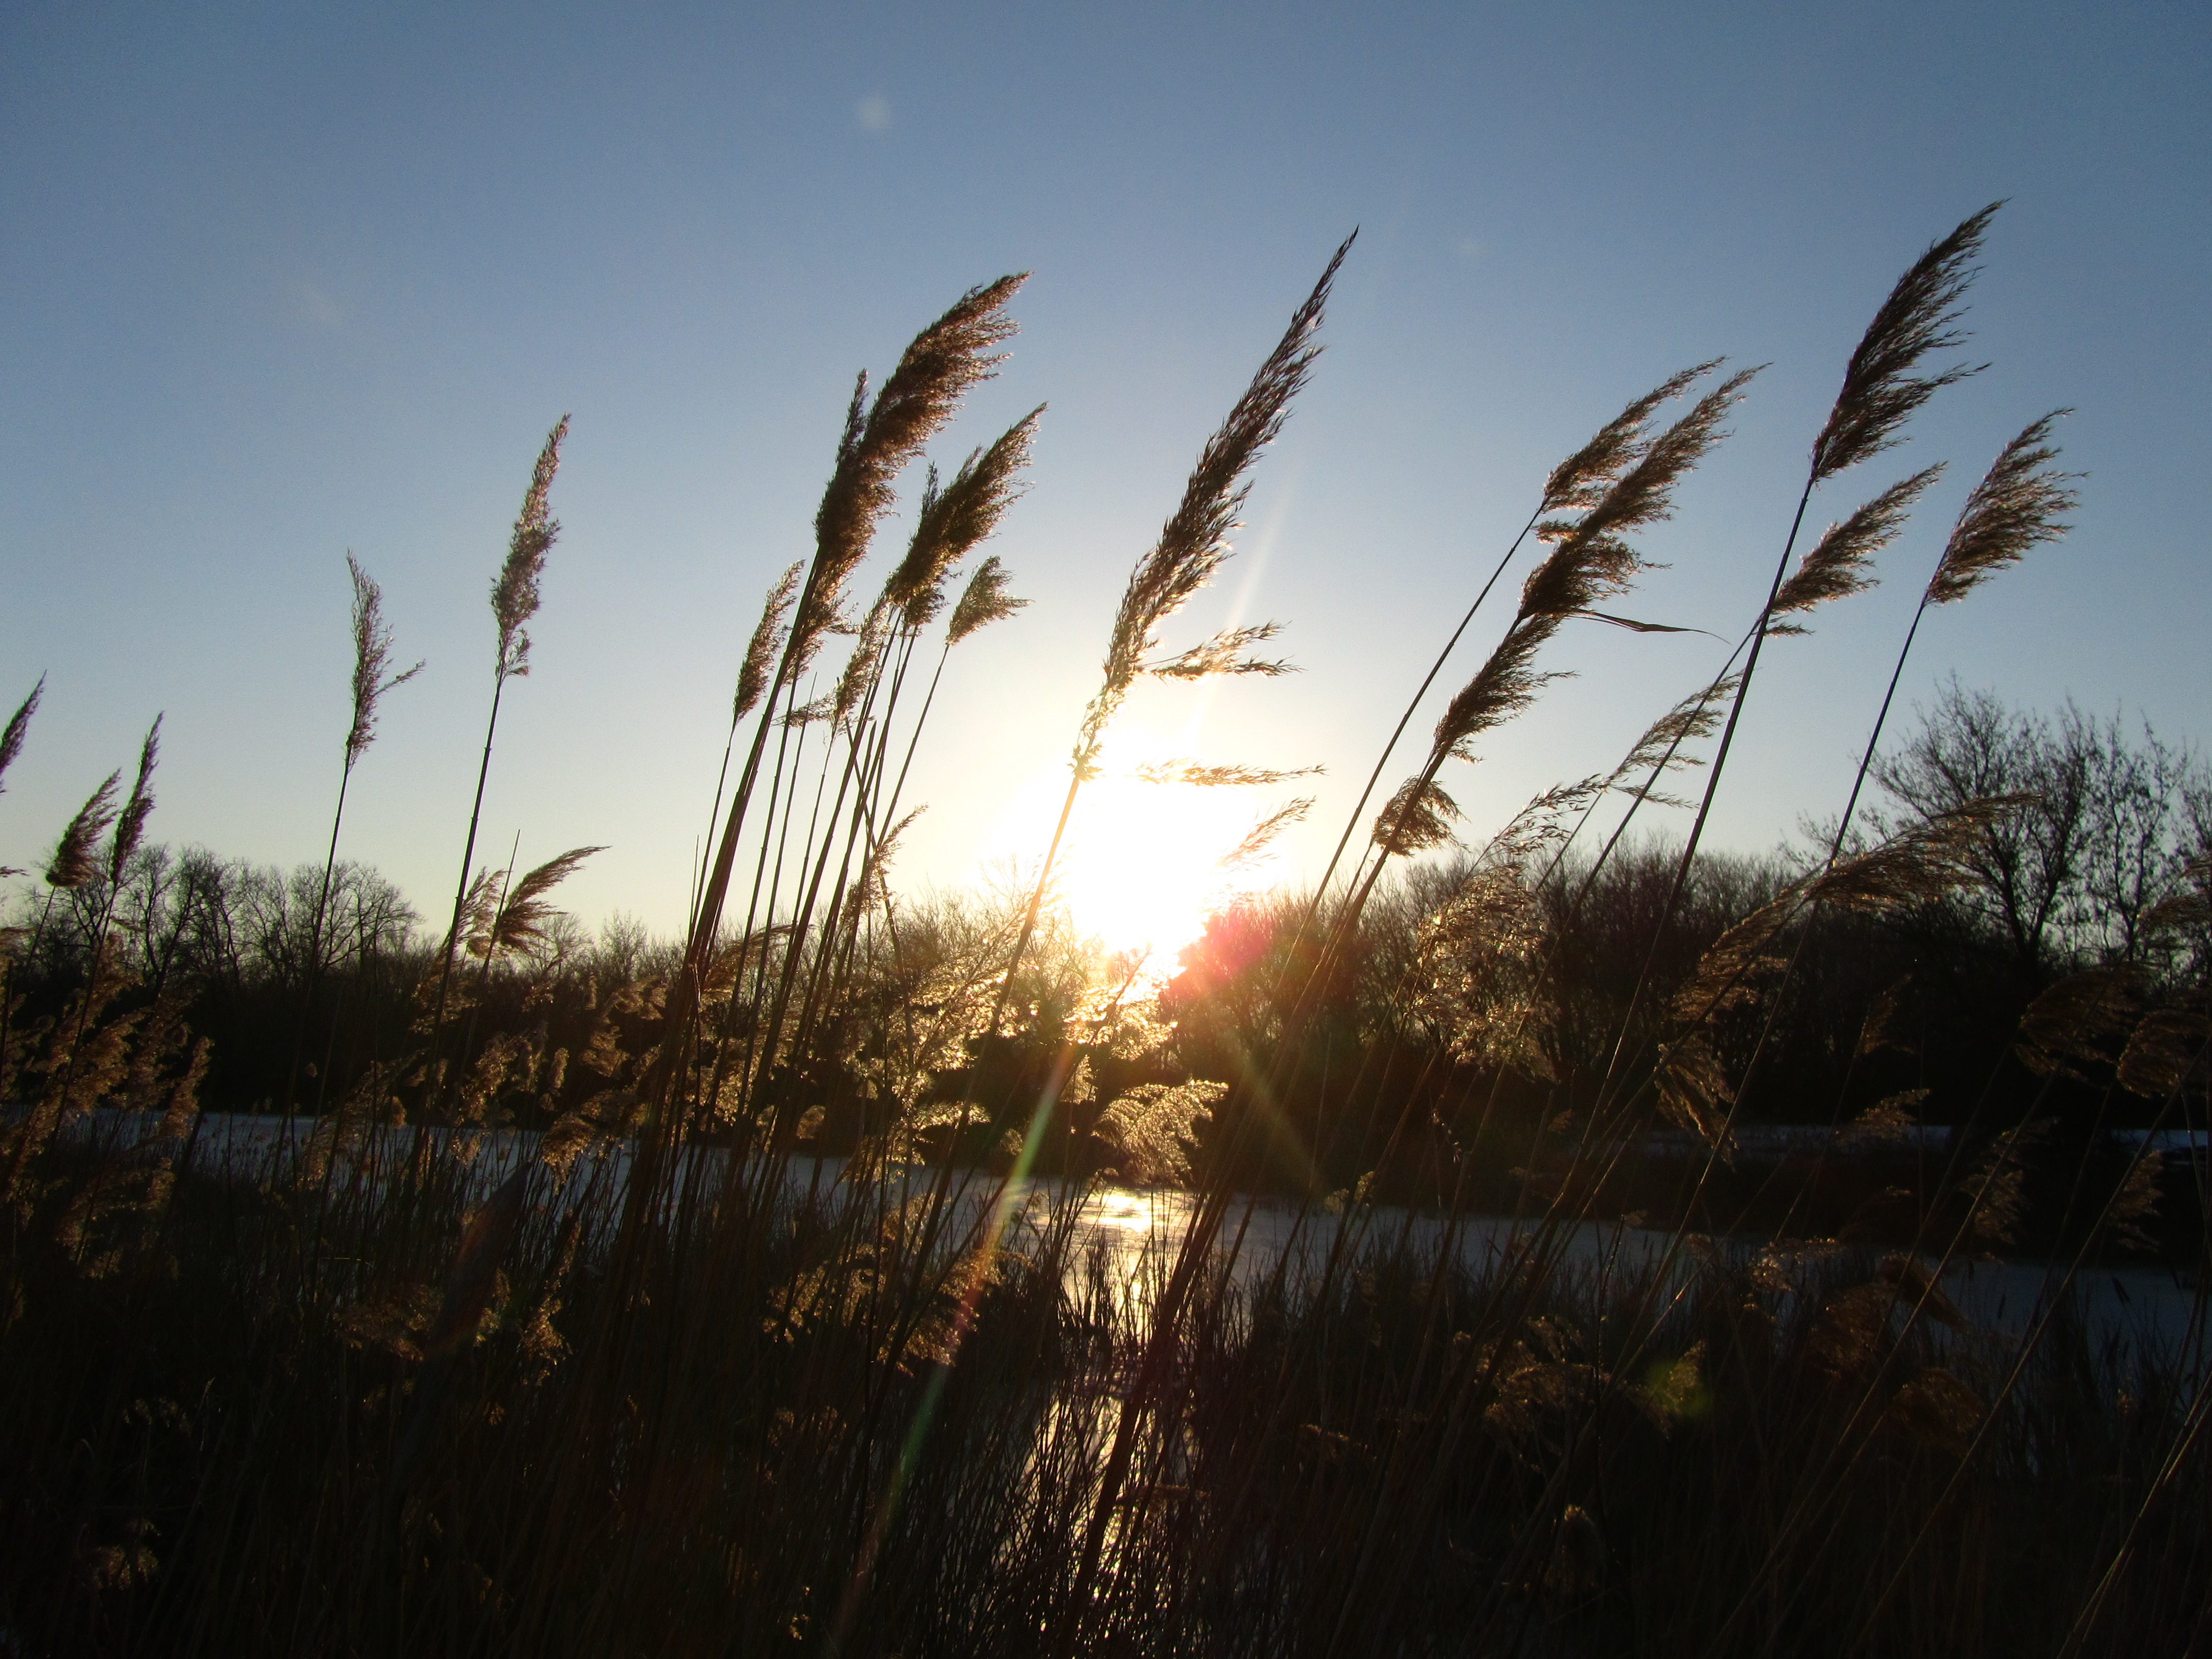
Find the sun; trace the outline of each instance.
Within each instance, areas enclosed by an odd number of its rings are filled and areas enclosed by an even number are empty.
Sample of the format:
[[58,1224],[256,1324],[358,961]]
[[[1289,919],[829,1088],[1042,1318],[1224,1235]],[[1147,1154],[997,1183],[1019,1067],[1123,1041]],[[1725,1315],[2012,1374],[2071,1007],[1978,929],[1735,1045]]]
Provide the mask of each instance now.
[[1224,864],[1274,802],[1251,788],[1150,782],[1137,775],[1137,767],[1170,759],[1164,746],[1134,730],[1116,734],[1099,776],[1086,783],[1079,794],[1058,863],[1056,887],[1077,927],[1116,953],[1143,953],[1142,976],[1158,981],[1173,975],[1180,951],[1203,934],[1208,919],[1243,895],[1267,887],[1279,873],[1279,856],[1272,847],[1246,862]]

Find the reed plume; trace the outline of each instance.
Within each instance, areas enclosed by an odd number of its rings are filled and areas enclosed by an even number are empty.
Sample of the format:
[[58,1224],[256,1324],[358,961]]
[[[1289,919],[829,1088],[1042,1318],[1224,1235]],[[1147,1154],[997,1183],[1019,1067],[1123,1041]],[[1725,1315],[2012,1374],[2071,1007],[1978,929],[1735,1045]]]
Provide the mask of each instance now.
[[1006,590],[1010,574],[997,555],[987,556],[969,580],[953,610],[947,628],[947,645],[956,645],[989,623],[1009,617],[1030,603],[1030,599],[1012,597]]
[[[893,480],[950,418],[968,390],[993,375],[1003,356],[992,351],[1017,331],[1004,312],[1027,277],[1019,272],[972,289],[912,341],[872,404],[865,372],[857,377],[831,475],[815,519],[816,551],[804,580],[770,688],[778,695],[794,686],[842,617],[846,582],[866,553],[877,524],[891,504]],[[738,838],[765,750],[777,696],[769,697],[732,799],[712,866],[702,882],[686,947],[694,981],[710,958],[720,927]]]
[[3,730],[0,730],[0,793],[4,793],[4,775],[20,755],[26,741],[29,722],[34,714],[42,698],[46,678],[42,675],[30,693],[10,717]]
[[1258,859],[1285,830],[1304,820],[1316,802],[1313,797],[1297,797],[1262,816],[1232,849],[1218,861],[1218,867],[1229,871],[1243,868]]
[[1178,758],[1167,761],[1146,763],[1134,769],[1134,775],[1142,781],[1153,784],[1212,787],[1267,786],[1322,772],[1320,766],[1288,769],[1261,769],[1237,764],[1204,764],[1191,759]]
[[149,784],[158,760],[160,732],[163,718],[158,714],[143,739],[135,781],[131,793],[116,819],[113,836],[107,861],[110,883],[120,884],[127,861],[143,842],[145,826],[155,803]]
[[1841,521],[1830,526],[1778,592],[1767,611],[1767,633],[1805,633],[1802,624],[1775,622],[1773,618],[1805,612],[1833,600],[1850,597],[1876,585],[1870,570],[1874,556],[1893,541],[1902,529],[1917,499],[1946,469],[1940,462],[1885,489]]
[[1962,364],[1923,375],[1912,372],[1929,353],[1951,349],[1966,337],[1952,326],[1964,312],[1960,302],[1975,271],[1971,263],[2001,202],[1990,204],[1937,241],[1902,276],[1874,318],[1850,359],[1838,397],[1812,450],[1811,477],[1817,484],[1901,441],[1900,428],[1936,391],[1979,371]]
[[1624,471],[1646,457],[1653,440],[1649,423],[1656,411],[1717,367],[1722,360],[1716,358],[1675,373],[1648,392],[1634,399],[1581,447],[1553,469],[1529,518],[1509,545],[1408,701],[1351,811],[1342,833],[1314,890],[1314,905],[1321,902],[1398,744],[1468,627],[1519,549],[1550,514],[1592,507],[1616,485]]
[[946,422],[969,389],[994,375],[1004,356],[992,351],[1017,331],[1003,313],[1027,277],[1020,272],[971,289],[913,341],[872,404],[865,372],[858,377],[835,468],[816,519],[817,551],[794,623],[791,672],[807,663],[839,613],[846,582],[866,553],[877,524],[892,503],[892,481]]
[[491,589],[491,603],[498,627],[498,672],[501,678],[527,675],[531,641],[525,626],[541,606],[541,580],[546,556],[557,537],[561,526],[550,516],[549,495],[559,463],[560,447],[567,433],[570,416],[564,414],[550,434],[534,465],[532,477],[511,536],[509,552]]
[[732,700],[732,727],[761,702],[784,638],[783,623],[796,595],[805,562],[794,561],[769,591],[742,663]]
[[1019,475],[1028,463],[1035,431],[1046,406],[1040,404],[988,447],[971,453],[949,483],[940,487],[933,467],[927,482],[908,552],[886,584],[884,596],[898,611],[902,629],[916,630],[933,621],[945,603],[944,586],[951,573],[974,548],[990,537],[1020,491]]
[[1120,605],[1104,659],[1102,686],[1085,711],[1071,761],[1078,782],[1094,775],[1105,732],[1158,643],[1157,629],[1209,581],[1231,550],[1228,539],[1250,488],[1247,477],[1263,447],[1279,435],[1292,398],[1305,383],[1322,348],[1315,338],[1337,273],[1357,232],[1337,249],[1311,293],[1295,312],[1285,333],[1220,428],[1207,440],[1176,508],[1152,547],[1136,562]]
[[2017,562],[2034,547],[2060,538],[2069,528],[2061,517],[2078,506],[2078,495],[2069,484],[2084,475],[2058,472],[2050,466],[2060,452],[2047,442],[2054,422],[2071,411],[2062,408],[2039,418],[2010,441],[1971,495],[1954,529],[1927,591],[1927,603],[1940,605],[1959,600],[1997,571]]
[[550,490],[558,469],[561,447],[568,429],[569,416],[564,414],[552,428],[534,464],[531,482],[511,535],[509,550],[489,594],[497,630],[493,696],[451,920],[441,956],[441,970],[429,1039],[434,1049],[443,1026],[450,994],[452,963],[460,939],[470,890],[470,874],[504,686],[509,678],[527,674],[530,641],[526,625],[539,608],[544,564],[560,528],[550,514]]
[[[1427,762],[1377,817],[1374,839],[1382,854],[1355,893],[1349,914],[1357,915],[1388,860],[1431,844],[1413,804],[1426,805],[1437,773],[1449,758],[1474,759],[1473,739],[1521,713],[1555,675],[1535,669],[1536,656],[1566,620],[1627,589],[1644,566],[1625,532],[1671,516],[1673,490],[1724,434],[1721,423],[1757,369],[1738,372],[1701,397],[1688,412],[1647,443],[1579,519],[1551,520],[1538,527],[1553,549],[1524,582],[1520,608],[1501,641],[1438,719]],[[1702,367],[1672,379],[1666,386],[1685,385],[1706,369]]]
[[100,873],[100,865],[94,850],[100,836],[118,816],[114,799],[122,781],[120,770],[112,774],[94,793],[65,828],[45,870],[44,879],[51,888],[70,890],[86,885]]
[[323,934],[351,772],[374,739],[378,707],[385,694],[414,678],[425,665],[422,661],[396,673],[391,669],[393,633],[383,617],[380,586],[370,578],[349,549],[345,556],[352,588],[350,627],[355,654],[351,685],[351,718],[344,744],[341,777],[325,866],[311,919],[308,950],[292,1058],[288,1072],[285,1097],[289,1113],[295,1098],[297,1078],[322,960]]
[[546,926],[557,913],[545,897],[552,889],[574,872],[587,858],[605,848],[598,845],[574,848],[525,873],[489,910],[483,926],[467,943],[471,954],[488,961],[498,954],[509,954],[544,941]]
[[351,628],[356,653],[352,680],[352,720],[344,745],[346,769],[349,771],[373,741],[378,707],[384,695],[416,677],[426,665],[422,660],[397,673],[390,670],[394,635],[383,617],[380,586],[368,577],[349,550],[345,556],[353,588]]

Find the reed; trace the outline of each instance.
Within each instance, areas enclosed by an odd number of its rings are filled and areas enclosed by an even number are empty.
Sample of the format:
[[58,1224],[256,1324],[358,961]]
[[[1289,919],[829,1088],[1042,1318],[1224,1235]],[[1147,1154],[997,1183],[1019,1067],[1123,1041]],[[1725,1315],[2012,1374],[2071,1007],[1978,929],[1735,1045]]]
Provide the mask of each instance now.
[[503,564],[491,587],[490,602],[496,629],[493,693],[453,910],[440,968],[429,1037],[433,1058],[445,1024],[451,987],[452,962],[460,936],[484,793],[504,688],[510,679],[528,675],[531,642],[526,626],[540,607],[544,565],[561,528],[550,513],[550,491],[560,463],[560,447],[567,434],[569,418],[565,413],[550,433],[538,457]]

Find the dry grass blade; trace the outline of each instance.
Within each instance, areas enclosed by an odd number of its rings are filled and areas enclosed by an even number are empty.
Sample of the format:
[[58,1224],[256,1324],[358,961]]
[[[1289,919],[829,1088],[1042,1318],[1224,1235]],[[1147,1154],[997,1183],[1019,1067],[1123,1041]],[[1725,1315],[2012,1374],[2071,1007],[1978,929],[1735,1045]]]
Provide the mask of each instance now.
[[986,449],[973,452],[942,489],[932,468],[907,555],[885,586],[884,598],[899,611],[902,628],[917,630],[933,620],[944,603],[943,586],[951,572],[972,550],[992,535],[1019,490],[1018,474],[1028,463],[1035,428],[1045,409],[1040,404]]
[[1386,856],[1405,856],[1449,842],[1454,839],[1451,825],[1462,817],[1449,794],[1431,779],[1418,775],[1400,787],[1377,816],[1371,837]]
[[120,771],[111,774],[65,827],[43,875],[51,887],[67,890],[83,886],[99,873],[99,865],[93,850],[100,836],[118,815],[114,799],[121,783]]
[[2077,506],[2078,495],[2069,486],[2081,475],[2059,472],[2049,466],[2060,453],[2046,442],[2055,421],[2069,411],[2061,409],[2039,418],[2011,441],[1967,500],[1927,591],[1929,603],[1945,604],[1962,598],[1989,576],[2018,560],[2034,546],[2060,538],[2069,527],[2060,518]]
[[471,953],[484,957],[514,951],[544,941],[546,925],[556,913],[544,896],[604,847],[592,846],[572,849],[533,869],[517,880],[498,906],[489,928],[471,942]]
[[1649,446],[1644,427],[1653,413],[1720,365],[1722,359],[1716,358],[1676,373],[1650,392],[1632,401],[1585,445],[1559,464],[1547,479],[1539,512],[1545,513],[1589,508],[1603,497],[1626,469],[1641,459]]
[[501,677],[527,675],[530,641],[525,625],[539,608],[541,579],[546,555],[556,539],[561,526],[550,516],[549,496],[570,417],[564,414],[548,436],[533,468],[532,477],[511,536],[509,552],[491,591],[491,603],[499,630],[496,670]]
[[973,574],[956,605],[947,627],[947,646],[955,645],[988,624],[1010,617],[1031,601],[1011,596],[1006,590],[1010,575],[997,555],[988,556]]
[[1817,483],[1900,441],[1898,428],[1936,392],[1978,370],[1960,365],[1929,375],[1911,373],[1924,356],[1958,345],[1966,337],[1951,327],[1962,312],[1959,303],[1972,277],[1972,260],[2000,203],[1992,203],[1935,244],[1900,277],[1854,350],[1837,401],[1813,448],[1812,479]]
[[1768,611],[1768,633],[1805,633],[1801,624],[1774,623],[1772,618],[1810,611],[1825,603],[1854,595],[1876,585],[1870,568],[1874,556],[1893,540],[1906,521],[1912,503],[1945,470],[1940,462],[1890,487],[1827,530],[1778,592]]
[[424,666],[422,661],[396,673],[389,672],[393,639],[392,630],[382,617],[380,586],[368,577],[349,550],[345,556],[353,588],[351,625],[355,647],[355,662],[352,682],[353,717],[345,744],[346,763],[349,769],[373,741],[377,706],[384,694],[416,677]]
[[949,419],[967,391],[992,375],[1001,357],[992,351],[1017,331],[1003,312],[1025,280],[1025,274],[1012,274],[971,289],[911,342],[872,404],[867,400],[866,374],[858,380],[836,464],[816,517],[817,555],[794,623],[794,647],[787,673],[804,666],[838,615],[846,581],[867,552],[877,523],[891,505],[893,480]]
[[155,803],[149,784],[158,760],[161,716],[157,715],[142,744],[142,750],[133,788],[118,817],[108,862],[110,879],[119,883],[129,859],[143,842],[145,826]]
[[793,562],[769,591],[742,663],[733,697],[732,725],[756,707],[765,692],[784,638],[783,621],[796,595],[805,566],[802,561]]
[[0,734],[0,793],[4,792],[4,775],[20,755],[26,741],[28,726],[42,698],[45,679],[43,674],[32,691],[15,712]]
[[1279,434],[1291,400],[1305,383],[1321,349],[1315,338],[1336,275],[1354,239],[1349,236],[1335,252],[1310,294],[1294,313],[1285,331],[1220,428],[1206,441],[1182,499],[1152,548],[1137,562],[1121,602],[1103,667],[1103,687],[1086,710],[1072,761],[1079,780],[1092,775],[1104,732],[1157,643],[1156,629],[1207,582],[1231,551],[1227,539],[1249,489],[1247,476],[1264,447]]

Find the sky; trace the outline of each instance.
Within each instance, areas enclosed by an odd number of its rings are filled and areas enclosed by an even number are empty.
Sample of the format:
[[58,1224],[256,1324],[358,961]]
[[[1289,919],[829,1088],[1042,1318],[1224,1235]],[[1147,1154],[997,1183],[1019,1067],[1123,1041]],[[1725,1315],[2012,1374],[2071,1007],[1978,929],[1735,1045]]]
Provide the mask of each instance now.
[[[508,688],[489,780],[482,846],[493,863],[607,846],[562,892],[578,915],[678,928],[722,750],[733,672],[769,582],[805,552],[854,372],[885,373],[908,338],[970,285],[1025,270],[1011,355],[931,452],[947,464],[1045,403],[1029,486],[994,544],[1031,606],[954,653],[908,794],[931,806],[902,848],[902,884],[957,886],[1037,845],[1130,564],[1150,545],[1194,459],[1341,238],[1357,226],[1311,384],[1258,471],[1232,561],[1169,634],[1176,647],[1231,623],[1279,619],[1295,677],[1143,689],[1127,714],[1131,747],[1326,773],[1277,873],[1316,873],[1405,700],[1559,460],[1632,396],[1691,362],[1765,364],[1720,449],[1641,546],[1662,562],[1620,609],[1734,639],[1756,613],[1843,363],[1890,283],[1934,237],[2002,198],[1972,297],[1970,358],[1990,364],[1916,421],[1911,443],[1827,487],[1819,523],[1934,459],[1951,465],[1867,595],[1832,608],[1763,664],[1712,823],[1717,845],[1765,849],[1839,807],[1915,599],[1966,490],[2009,435],[2054,406],[2084,495],[2073,533],[1924,626],[1901,695],[1923,702],[1946,675],[2045,711],[2069,699],[2195,742],[2212,733],[2204,516],[2212,10],[2182,3],[1115,5],[15,4],[0,15],[0,701],[10,708],[43,673],[46,701],[0,802],[0,863],[35,866],[85,794],[165,715],[155,838],[273,863],[321,861],[348,720],[347,550],[382,584],[401,659],[428,666],[390,698],[349,797],[342,852],[393,877],[428,915],[451,902],[492,683],[490,583],[545,430],[571,415],[530,678]],[[1477,836],[1548,784],[1607,768],[1651,717],[1713,672],[1725,645],[1576,624],[1543,662],[1575,674],[1445,779]],[[1504,628],[1517,567],[1440,682],[1415,737]]]

